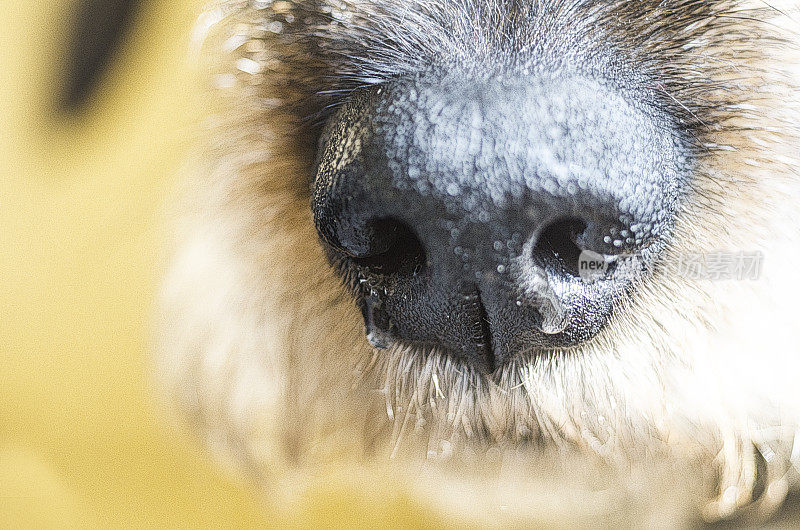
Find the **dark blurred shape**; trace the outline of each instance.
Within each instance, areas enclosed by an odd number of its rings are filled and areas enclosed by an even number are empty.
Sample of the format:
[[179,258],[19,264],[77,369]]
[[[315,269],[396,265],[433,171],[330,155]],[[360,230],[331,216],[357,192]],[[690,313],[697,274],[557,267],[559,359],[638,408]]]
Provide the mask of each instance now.
[[64,77],[57,103],[61,111],[71,113],[81,112],[93,94],[112,60],[119,45],[134,20],[136,11],[141,7],[143,0],[78,0],[71,23],[70,36],[65,54]]

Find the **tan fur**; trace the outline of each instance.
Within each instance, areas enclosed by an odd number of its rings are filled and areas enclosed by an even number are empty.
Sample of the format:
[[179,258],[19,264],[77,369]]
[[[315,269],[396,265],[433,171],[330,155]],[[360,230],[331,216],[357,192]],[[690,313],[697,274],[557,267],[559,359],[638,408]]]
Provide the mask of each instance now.
[[[709,282],[662,272],[650,279],[600,336],[578,350],[518,358],[495,381],[435,352],[373,351],[364,339],[362,318],[324,258],[312,221],[307,189],[315,149],[290,106],[308,96],[294,79],[316,65],[298,52],[290,62],[294,44],[290,35],[258,29],[263,12],[241,2],[228,2],[210,10],[202,21],[216,23],[204,46],[213,53],[220,104],[196,175],[189,183],[174,246],[175,256],[163,289],[159,372],[170,400],[215,453],[254,478],[270,494],[295,499],[330,481],[390,485],[456,521],[499,523],[524,520],[547,524],[680,524],[739,515],[762,517],[771,514],[797,482],[800,454],[800,347],[796,334],[800,254],[800,158],[798,50],[793,46],[800,18],[797,2],[772,2],[764,42],[731,39],[728,49],[699,47],[692,52],[697,63],[730,62],[729,78],[753,96],[713,137],[714,146],[695,179],[693,199],[681,215],[670,259],[693,251],[763,250],[765,271],[759,281]],[[271,14],[292,14],[292,2],[265,2]],[[780,37],[788,41],[772,45],[766,37]],[[740,4],[743,19],[753,13]]]

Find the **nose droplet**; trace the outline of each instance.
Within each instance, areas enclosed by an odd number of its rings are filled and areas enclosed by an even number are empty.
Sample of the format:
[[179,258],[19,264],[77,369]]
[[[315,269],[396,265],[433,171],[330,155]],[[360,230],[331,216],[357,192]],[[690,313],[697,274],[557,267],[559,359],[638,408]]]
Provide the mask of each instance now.
[[[556,291],[557,282],[552,280],[544,268],[523,261],[522,280],[525,286],[527,305],[534,305],[542,318],[540,326],[542,333],[549,335],[556,335],[566,330],[570,321],[569,311]],[[522,307],[523,301],[519,299],[516,302],[517,307]]]
[[549,335],[554,335],[563,332],[567,327],[569,323],[569,317],[568,313],[560,302],[556,299],[544,299],[539,309],[543,320],[541,326],[542,332]]
[[366,326],[366,336],[369,343],[374,347],[378,349],[386,349],[390,347],[393,343],[393,342],[390,336],[380,330]]
[[542,318],[541,327],[542,332],[549,335],[555,335],[561,333],[568,327],[570,319],[568,310],[555,291],[553,285],[546,281],[539,284],[539,289],[536,295],[536,302],[538,306],[538,311]]
[[390,347],[394,344],[394,338],[391,333],[391,321],[387,312],[383,309],[381,300],[374,296],[370,296],[365,299],[364,304],[363,313],[365,325],[365,332],[367,339],[372,346],[379,349],[386,349]]

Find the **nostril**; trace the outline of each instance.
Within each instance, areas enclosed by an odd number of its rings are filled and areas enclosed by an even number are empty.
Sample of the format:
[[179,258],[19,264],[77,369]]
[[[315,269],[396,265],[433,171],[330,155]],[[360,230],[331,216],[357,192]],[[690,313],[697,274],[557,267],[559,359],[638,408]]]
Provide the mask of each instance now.
[[353,262],[368,269],[370,273],[378,275],[390,275],[394,274],[411,275],[420,273],[426,267],[426,254],[423,245],[412,229],[401,221],[391,218],[376,220],[370,223],[373,233],[379,236],[383,243],[382,251],[368,256],[352,258]]
[[577,277],[579,276],[579,261],[582,250],[576,243],[577,238],[587,227],[586,223],[576,218],[565,218],[549,224],[541,233],[533,250],[533,257],[539,266],[546,268],[553,268],[567,274]]

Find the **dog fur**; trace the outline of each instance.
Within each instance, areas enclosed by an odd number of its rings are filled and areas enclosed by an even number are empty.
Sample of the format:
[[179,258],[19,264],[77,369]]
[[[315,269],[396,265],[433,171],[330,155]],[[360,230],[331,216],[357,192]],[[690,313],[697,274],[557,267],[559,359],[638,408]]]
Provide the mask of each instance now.
[[[800,480],[800,347],[796,338],[800,220],[795,205],[800,199],[800,40],[800,5],[792,1],[766,3],[729,0],[612,0],[605,2],[558,0],[433,0],[425,3],[395,0],[228,0],[210,8],[198,24],[203,56],[211,58],[214,111],[175,223],[172,264],[163,285],[159,315],[159,376],[171,406],[217,455],[254,479],[268,497],[298,498],[322,483],[338,480],[403,492],[453,522],[502,524],[522,521],[554,525],[653,524],[676,526],[742,516],[759,521],[774,514]],[[664,262],[673,264],[688,254],[721,251],[762,251],[764,268],[758,281],[715,281],[688,278],[667,267],[656,269],[595,340],[569,351],[523,352],[491,377],[436,351],[374,350],[365,341],[361,316],[323,255],[309,205],[318,128],[351,90],[415,70],[427,56],[478,57],[488,62],[511,52],[568,62],[576,57],[624,56],[661,81],[655,89],[695,138],[699,163]]]

